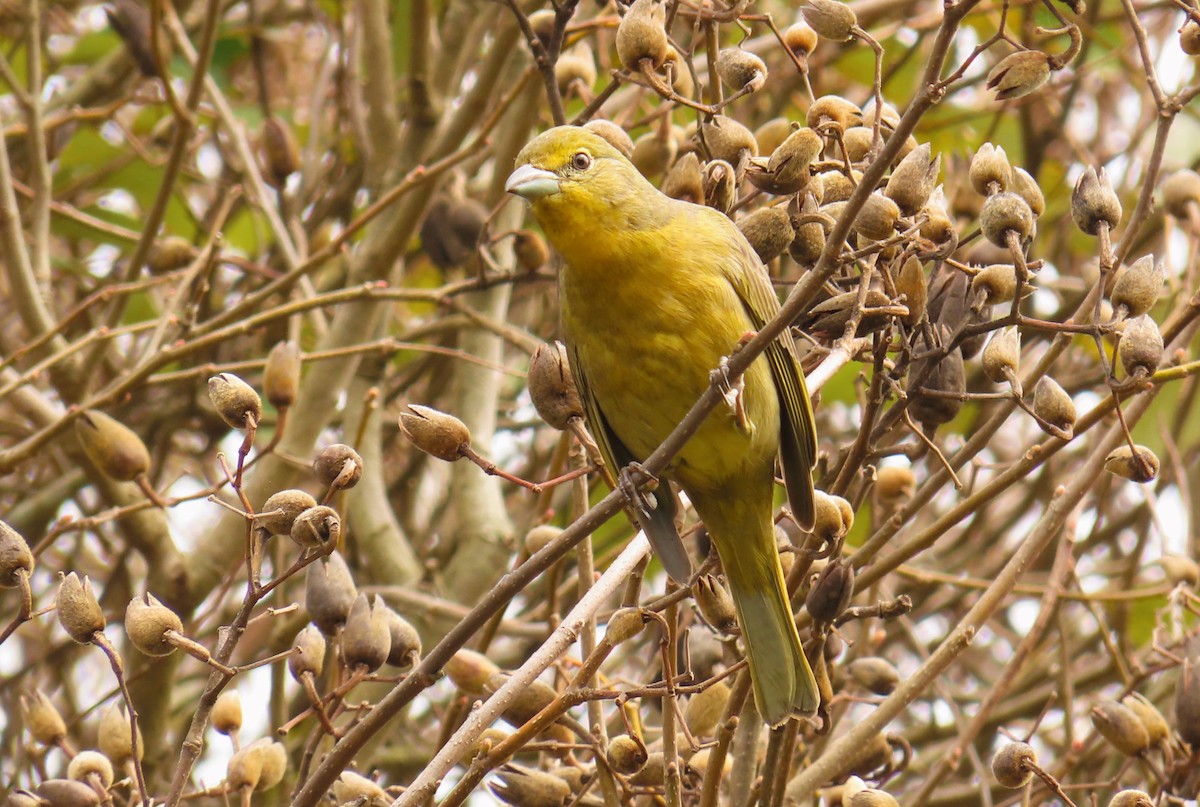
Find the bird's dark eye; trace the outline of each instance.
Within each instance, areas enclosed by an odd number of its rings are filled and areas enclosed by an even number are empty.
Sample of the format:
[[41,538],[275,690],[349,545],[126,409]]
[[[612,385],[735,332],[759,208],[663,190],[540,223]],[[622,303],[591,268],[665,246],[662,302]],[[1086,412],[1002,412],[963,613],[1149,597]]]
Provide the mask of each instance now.
[[571,159],[571,167],[577,171],[586,171],[592,164],[592,157],[586,152],[581,151],[574,154]]

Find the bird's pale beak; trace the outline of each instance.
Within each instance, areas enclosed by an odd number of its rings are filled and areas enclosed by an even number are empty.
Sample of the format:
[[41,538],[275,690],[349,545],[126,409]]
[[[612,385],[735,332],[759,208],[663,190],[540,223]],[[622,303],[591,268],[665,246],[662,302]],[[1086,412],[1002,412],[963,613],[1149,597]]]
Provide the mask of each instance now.
[[506,181],[505,190],[529,200],[533,200],[559,193],[560,189],[559,178],[552,172],[537,168],[530,164],[525,164],[515,169]]

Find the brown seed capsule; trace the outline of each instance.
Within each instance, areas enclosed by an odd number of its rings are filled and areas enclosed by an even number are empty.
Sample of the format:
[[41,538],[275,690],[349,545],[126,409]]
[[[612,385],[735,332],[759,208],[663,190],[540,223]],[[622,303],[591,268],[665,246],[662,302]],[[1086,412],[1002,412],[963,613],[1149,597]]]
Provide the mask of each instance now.
[[582,88],[590,92],[597,79],[597,71],[594,53],[586,41],[581,41],[560,55],[554,70],[558,89],[563,96],[568,96]]
[[651,69],[657,69],[663,64],[670,46],[665,29],[665,4],[657,0],[635,0],[629,7],[617,28],[616,45],[621,64],[631,72],[639,72],[643,61],[647,60]]
[[1109,472],[1122,478],[1142,484],[1150,482],[1157,478],[1160,468],[1159,460],[1152,450],[1143,446],[1136,446],[1132,448],[1127,444],[1118,447],[1108,454],[1105,461],[1105,469]]
[[973,277],[971,282],[972,296],[975,301],[972,306],[977,310],[983,306],[1010,302],[1014,299],[1017,283],[1015,267],[1010,264],[993,264],[984,268]]
[[1002,787],[1013,789],[1024,787],[1033,777],[1033,766],[1037,765],[1036,751],[1029,744],[1022,742],[1008,742],[997,751],[992,760],[992,772],[997,781]]
[[261,139],[262,161],[265,168],[264,178],[277,189],[286,185],[288,177],[300,168],[299,148],[291,129],[273,114],[264,121]]
[[911,468],[898,466],[886,466],[878,469],[876,475],[875,492],[882,502],[901,502],[912,498],[916,489],[916,481],[915,476]]
[[862,173],[856,170],[851,172],[850,178],[839,171],[830,170],[819,175],[821,181],[822,193],[822,203],[824,207],[834,203],[847,201],[862,179]]
[[390,666],[401,668],[416,664],[420,659],[422,648],[421,637],[414,627],[394,610],[377,600],[376,607],[383,608],[387,621],[391,641],[389,653],[386,663]]
[[704,167],[704,204],[727,215],[733,207],[737,197],[737,186],[735,172],[731,164],[723,160],[711,160]]
[[827,564],[811,587],[805,601],[806,608],[813,620],[818,623],[831,623],[849,606],[854,594],[854,574],[853,567],[838,558]]
[[1180,46],[1184,53],[1193,56],[1200,55],[1200,25],[1189,19],[1179,31],[1179,38]]
[[1157,302],[1164,281],[1164,270],[1161,262],[1155,263],[1153,255],[1146,255],[1136,261],[1131,265],[1117,273],[1110,297],[1117,318],[1132,318],[1140,316],[1150,311]]
[[295,520],[304,511],[317,505],[316,500],[306,492],[296,489],[288,489],[273,494],[264,503],[260,512],[255,515],[255,526],[269,535],[290,535]]
[[871,127],[859,125],[848,128],[842,133],[842,141],[846,148],[846,154],[852,163],[861,164],[866,158],[874,142],[874,134]]
[[895,228],[900,215],[900,210],[896,202],[884,195],[877,192],[869,195],[854,222],[854,231],[864,238],[877,241],[885,240],[895,234]]
[[[815,264],[824,250],[826,242],[826,231],[822,224],[814,221],[801,224],[795,228],[796,234],[788,248],[789,256],[797,263],[803,266]],[[812,197],[807,195],[801,209],[801,215],[810,215],[817,212],[817,206]]]
[[343,771],[332,786],[334,797],[339,805],[352,804],[358,804],[364,807],[386,807],[391,804],[392,800],[384,790],[372,780],[352,771]]
[[554,11],[550,9],[541,9],[529,14],[529,22],[531,28],[543,46],[548,48],[556,23],[556,15]]
[[514,232],[514,254],[518,264],[521,268],[531,272],[541,268],[547,264],[550,258],[550,252],[545,240],[541,235],[533,231],[524,229]]
[[630,784],[639,787],[662,787],[665,781],[665,774],[666,768],[664,754],[660,751],[649,753],[646,763],[639,772],[630,777]]
[[548,545],[563,532],[562,528],[552,525],[538,525],[529,530],[525,537],[524,542],[526,550],[529,555],[535,554]]
[[688,701],[685,711],[685,721],[692,734],[697,737],[708,737],[714,734],[730,696],[731,690],[724,681],[720,681],[691,696]]
[[930,144],[922,144],[903,158],[892,173],[883,192],[896,203],[903,215],[914,216],[925,207],[937,183],[941,165],[941,156],[932,157]]
[[814,525],[812,533],[820,539],[823,543],[828,545],[832,544],[846,534],[847,528],[843,521],[842,509],[838,504],[836,498],[817,489],[814,493]]
[[1110,801],[1108,807],[1154,807],[1155,802],[1148,793],[1140,790],[1132,789],[1126,789],[1115,794]]
[[342,527],[341,518],[333,508],[319,504],[302,512],[293,523],[290,535],[293,541],[301,547],[319,549],[338,545]]
[[297,635],[292,645],[300,651],[288,657],[288,669],[294,679],[300,680],[304,673],[311,673],[316,677],[321,676],[326,650],[325,638],[317,627],[311,624],[305,626]]
[[242,379],[232,373],[221,373],[210,378],[208,382],[209,396],[217,411],[226,424],[235,429],[246,429],[258,424],[262,417],[262,405],[258,393]]
[[81,413],[75,424],[76,434],[85,453],[92,462],[105,476],[118,481],[130,481],[150,470],[150,455],[145,445],[137,434],[113,418],[99,411],[88,410]]
[[94,778],[102,789],[108,789],[114,782],[114,771],[112,763],[107,757],[98,751],[92,750],[85,750],[80,752],[68,763],[67,774],[68,778],[80,782],[88,782]]
[[34,791],[37,797],[50,807],[93,807],[100,804],[100,796],[94,788],[82,782],[69,779],[47,779],[38,784]]
[[261,747],[262,761],[260,777],[256,790],[260,792],[271,789],[280,783],[287,771],[288,763],[287,751],[283,744],[267,738],[260,738],[250,745]]
[[81,582],[75,571],[62,577],[56,600],[56,610],[59,621],[72,639],[82,644],[90,643],[95,633],[103,631],[106,623],[103,613],[91,587],[89,578],[85,576]]
[[584,408],[573,377],[566,348],[562,342],[540,344],[532,356],[527,378],[530,395],[535,408],[541,418],[555,429],[564,430],[568,428],[572,419],[584,417]]
[[390,633],[387,617],[383,607],[378,605],[378,598],[373,605],[368,602],[366,593],[358,595],[351,609],[341,635],[342,654],[348,668],[363,667],[369,672],[374,672],[387,660],[390,650]]
[[1158,562],[1164,572],[1167,581],[1173,586],[1185,585],[1193,587],[1200,583],[1200,565],[1193,558],[1168,553],[1159,558]]
[[704,199],[703,182],[703,173],[699,159],[695,152],[689,152],[680,157],[668,172],[663,181],[661,189],[662,193],[672,198],[702,205]]
[[855,793],[846,803],[848,807],[899,807],[897,800],[890,794],[882,790],[871,788],[866,788]]
[[1122,214],[1122,207],[1103,167],[1097,172],[1090,164],[1079,177],[1075,185],[1071,199],[1072,218],[1081,231],[1091,236],[1099,233],[1101,226],[1107,226],[1110,232],[1119,224]]
[[1096,704],[1089,712],[1093,726],[1113,747],[1126,756],[1135,756],[1146,750],[1150,743],[1148,732],[1136,714],[1129,708],[1114,700],[1106,699]]
[[877,695],[884,696],[891,694],[899,683],[901,678],[898,671],[888,660],[878,657],[865,657],[853,660],[847,665],[846,670],[852,679],[867,690]]
[[492,794],[502,801],[515,807],[562,807],[571,795],[570,786],[562,779],[545,772],[513,763],[507,763],[498,770],[497,780],[487,785]]
[[798,56],[806,56],[814,50],[818,43],[818,34],[812,27],[805,22],[801,21],[789,26],[784,32],[783,38],[786,46]]
[[962,401],[956,398],[926,396],[918,393],[912,386],[925,373],[927,368],[932,368],[919,388],[948,393],[965,393],[966,378],[962,352],[957,348],[943,358],[936,359],[932,358],[914,362],[909,371],[909,393],[912,398],[909,408],[915,419],[927,429],[953,420],[961,409]]
[[1175,693],[1175,719],[1176,729],[1182,739],[1193,747],[1200,745],[1200,660],[1188,656],[1182,663]]
[[153,242],[147,256],[147,267],[152,275],[160,275],[183,268],[191,262],[197,252],[191,242],[184,238],[177,236],[167,236]]
[[857,25],[857,19],[853,10],[845,4],[836,0],[809,0],[802,8],[803,19],[819,36],[834,42],[845,42],[850,40]]
[[711,120],[703,122],[699,128],[700,138],[712,159],[724,160],[734,166],[739,165],[745,158],[758,156],[758,145],[749,129],[735,119],[722,115],[716,115]]
[[1121,703],[1135,714],[1142,723],[1147,732],[1151,745],[1157,745],[1167,740],[1170,734],[1170,729],[1164,717],[1154,704],[1141,693],[1133,692],[1123,697]]
[[183,627],[180,617],[147,592],[143,596],[134,597],[127,607],[124,624],[126,632],[132,644],[145,655],[156,657],[170,655],[176,648],[165,636],[168,631],[182,633]]
[[980,213],[980,227],[986,238],[994,244],[1001,247],[1007,246],[1009,233],[1015,233],[1021,242],[1033,235],[1034,219],[1030,208],[1023,198],[1013,192],[1000,192],[992,195],[986,200]]
[[606,750],[606,757],[609,764],[617,773],[628,776],[635,774],[645,766],[648,756],[645,746],[627,734],[622,734],[612,737]]
[[[1013,326],[995,332],[983,351],[982,362],[985,374],[993,383],[1000,384],[1011,380],[1015,381],[1019,366],[1020,348],[1020,336],[1017,328]],[[1018,387],[1014,392],[1021,394]]]
[[1033,409],[1036,415],[1051,425],[1064,432],[1071,434],[1077,418],[1076,406],[1068,393],[1051,376],[1042,376],[1035,385]]
[[920,261],[914,256],[908,258],[902,266],[895,279],[895,285],[897,293],[902,296],[904,305],[908,308],[908,314],[902,319],[911,326],[917,325],[926,314],[927,294],[927,281]]
[[784,252],[796,235],[788,212],[781,207],[763,207],[738,221],[737,225],[763,263],[769,263]]
[[319,452],[313,462],[313,471],[322,485],[331,486],[340,478],[340,489],[348,489],[354,487],[361,479],[364,465],[361,456],[352,448],[346,444],[335,443],[326,447]]
[[634,607],[626,607],[618,610],[610,617],[606,627],[605,640],[615,646],[631,639],[640,634],[645,627],[646,617],[640,608]]
[[736,610],[731,596],[728,590],[715,575],[707,574],[699,576],[692,587],[692,595],[701,614],[709,625],[719,632],[728,635],[737,631]]
[[[152,18],[148,9],[135,0],[112,0],[104,8],[108,21],[120,38],[144,77],[160,77],[159,62],[155,57],[152,44],[151,31]],[[169,56],[163,53],[163,64],[169,63]]]
[[792,124],[786,117],[776,117],[768,120],[753,131],[754,137],[758,144],[760,153],[765,154],[772,154],[794,131]]
[[45,807],[50,803],[46,800],[27,790],[17,789],[10,791],[4,803],[8,807]]
[[328,556],[309,565],[306,572],[305,607],[315,625],[327,636],[332,636],[348,617],[357,595],[357,591],[349,570],[341,554],[335,551]]
[[[125,763],[133,758],[133,742],[129,717],[121,704],[111,702],[100,709],[98,734],[98,749],[118,767],[123,767]],[[137,738],[137,758],[139,762],[144,756],[145,746],[139,726]]]
[[[543,709],[555,700],[558,694],[554,687],[542,680],[536,679],[528,685],[522,688],[508,705],[503,713],[504,719],[514,726],[521,726],[528,722]],[[484,687],[485,694],[492,694],[497,691],[509,681],[512,674],[501,671],[491,675]]]
[[1007,190],[1011,182],[1012,169],[1003,148],[989,143],[983,143],[972,159],[969,170],[969,178],[972,186],[979,195],[988,196],[999,191]]
[[696,91],[691,71],[678,52],[674,47],[669,47],[663,67],[664,72],[670,71],[672,89],[680,96],[685,98],[692,97]]
[[630,137],[623,128],[611,121],[597,118],[585,123],[583,128],[602,138],[628,158],[633,154],[634,144]]
[[462,421],[453,416],[425,406],[409,404],[406,411],[402,412],[399,418],[399,426],[402,433],[419,449],[439,459],[449,462],[454,462],[461,458],[465,450],[470,447],[471,439],[470,431]]
[[263,375],[263,388],[265,396],[270,403],[278,409],[284,409],[295,403],[299,389],[301,366],[301,355],[298,343],[294,341],[283,341],[276,344],[268,354]]
[[996,91],[997,100],[1009,100],[1029,95],[1046,83],[1050,76],[1049,55],[1037,50],[1025,50],[1011,54],[1000,61],[988,74],[986,87]]
[[807,127],[796,128],[772,153],[767,163],[767,170],[774,176],[777,183],[799,190],[809,183],[811,163],[819,157],[824,147],[824,140],[815,130]]
[[[819,130],[830,128],[842,132],[852,127],[862,125],[862,111],[856,104],[840,96],[834,95],[825,95],[815,100],[810,106],[806,114],[807,125],[811,128]],[[831,7],[845,8],[849,12],[849,7],[835,0],[820,0],[818,1]]]
[[932,256],[947,257],[957,248],[958,240],[958,234],[955,225],[942,206],[930,204],[925,209],[926,220],[921,224],[919,231],[921,237],[930,243],[922,247],[932,246]]
[[58,745],[67,735],[67,728],[61,715],[49,699],[41,690],[35,689],[30,693],[20,695],[20,704],[22,721],[26,731],[38,742],[47,746]]
[[228,736],[235,734],[241,730],[243,723],[243,713],[240,695],[237,689],[231,688],[221,692],[214,705],[211,718],[213,727],[218,733]]
[[1190,215],[1189,211],[1193,204],[1200,204],[1200,175],[1189,169],[1183,169],[1170,174],[1162,183],[1161,188],[1164,208],[1169,215],[1181,220],[1187,220]]
[[459,689],[471,694],[480,694],[484,692],[488,681],[500,671],[499,667],[484,655],[467,649],[459,649],[444,666],[444,671],[447,676]]
[[741,91],[754,92],[762,88],[765,83],[768,71],[764,62],[756,55],[740,48],[731,48],[720,49],[716,61],[716,71],[722,82],[733,91]]
[[1164,343],[1157,324],[1148,315],[1142,315],[1126,322],[1118,346],[1118,352],[1122,366],[1128,376],[1150,376],[1157,370],[1164,354]]
[[421,245],[435,266],[444,270],[460,266],[469,260],[474,254],[485,233],[489,212],[482,203],[458,193],[439,193],[431,202],[420,228]]
[[1035,219],[1040,218],[1045,211],[1045,197],[1035,179],[1026,171],[1022,168],[1014,167],[1012,171],[1010,189],[1023,198],[1030,207]]
[[28,545],[23,536],[4,522],[0,520],[0,588],[9,588],[16,587],[23,576],[27,581],[34,567],[34,559]]
[[264,759],[264,747],[255,744],[251,744],[242,748],[233,754],[228,761],[225,783],[229,790],[235,792],[245,789],[251,791],[257,788],[261,778]]

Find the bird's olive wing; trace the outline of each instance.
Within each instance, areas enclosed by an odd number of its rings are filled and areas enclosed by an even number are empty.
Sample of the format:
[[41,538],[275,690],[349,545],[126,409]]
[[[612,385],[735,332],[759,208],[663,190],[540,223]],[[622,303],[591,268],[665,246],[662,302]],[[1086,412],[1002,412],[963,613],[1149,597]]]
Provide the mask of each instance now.
[[[781,409],[781,436],[780,455],[789,502],[797,520],[805,529],[811,529],[814,519],[814,489],[811,475],[816,459],[817,449],[814,416],[803,372],[800,366],[794,339],[790,331],[785,329],[764,351],[777,390]],[[740,249],[736,266],[730,266],[726,273],[743,304],[755,328],[760,329],[779,312],[780,304],[764,267],[744,238],[738,238]]]
[[[691,562],[675,525],[677,500],[668,483],[664,479],[654,495],[657,505],[644,516],[639,515],[637,519],[668,574],[680,585],[688,585],[692,572]],[[587,424],[606,464],[615,478],[626,465],[638,461],[612,430],[595,397],[590,391],[578,352],[572,344],[569,348],[569,363],[574,380],[584,406]]]

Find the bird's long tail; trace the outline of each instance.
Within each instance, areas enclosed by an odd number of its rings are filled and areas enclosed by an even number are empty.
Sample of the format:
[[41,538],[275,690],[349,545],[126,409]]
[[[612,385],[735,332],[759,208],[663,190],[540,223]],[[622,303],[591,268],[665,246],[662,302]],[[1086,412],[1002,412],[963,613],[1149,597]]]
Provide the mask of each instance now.
[[775,727],[793,716],[814,714],[819,704],[816,682],[800,643],[789,603],[776,545],[769,500],[765,503],[750,501],[759,497],[721,496],[712,501],[693,497],[693,502],[715,543],[732,593],[747,652],[757,708],[765,721]]

